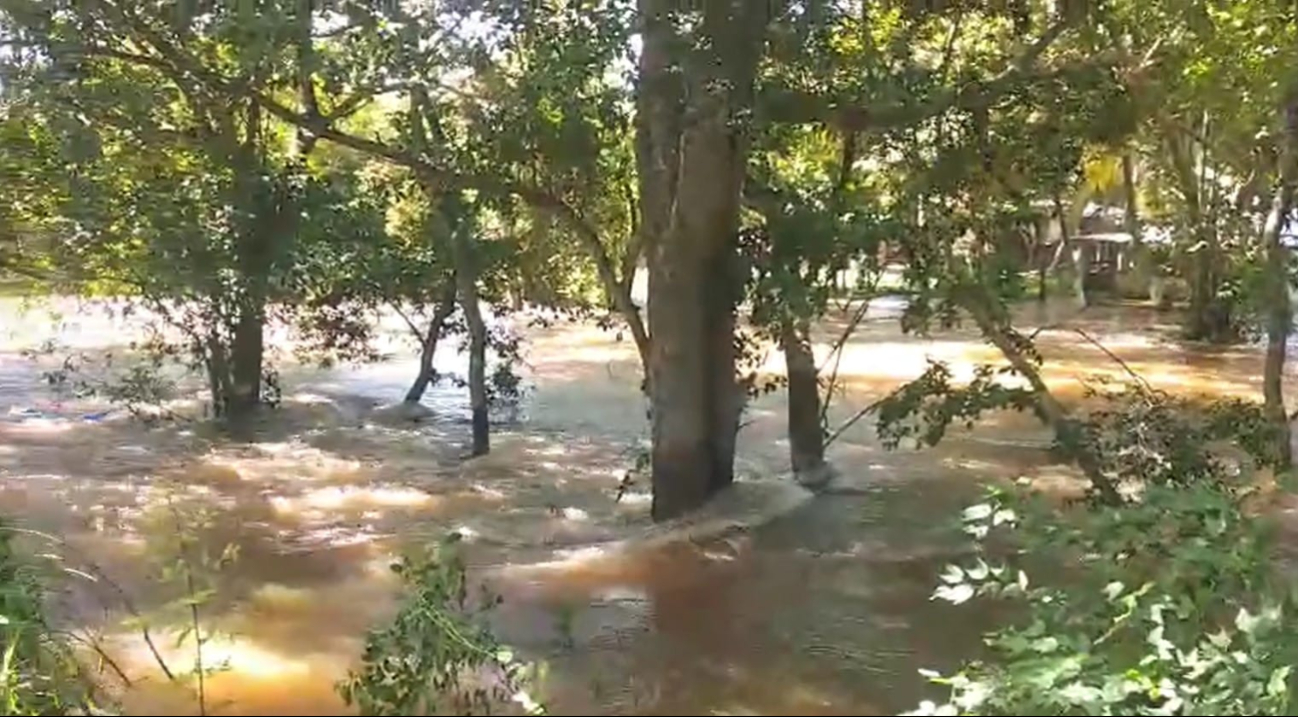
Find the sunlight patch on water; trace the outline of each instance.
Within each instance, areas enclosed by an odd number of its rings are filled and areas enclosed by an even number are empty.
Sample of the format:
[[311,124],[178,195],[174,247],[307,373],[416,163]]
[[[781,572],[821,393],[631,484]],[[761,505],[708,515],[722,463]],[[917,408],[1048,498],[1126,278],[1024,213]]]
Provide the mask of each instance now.
[[404,508],[425,507],[435,503],[435,496],[412,488],[383,486],[333,486],[309,490],[297,496],[272,496],[269,501],[278,514],[302,514],[312,510],[319,511],[359,511],[377,508]]
[[277,482],[303,480],[312,482],[353,483],[361,481],[366,467],[359,460],[347,459],[299,442],[258,443],[248,447],[253,455],[210,454],[198,470],[199,475],[207,474],[215,482]]

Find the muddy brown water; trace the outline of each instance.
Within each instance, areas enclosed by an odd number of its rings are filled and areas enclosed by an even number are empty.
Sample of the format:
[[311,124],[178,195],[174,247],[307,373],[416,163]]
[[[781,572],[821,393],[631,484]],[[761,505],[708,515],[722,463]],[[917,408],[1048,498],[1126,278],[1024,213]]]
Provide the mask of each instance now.
[[[206,506],[211,524],[193,529],[209,549],[237,544],[240,558],[220,575],[218,595],[204,607],[204,622],[221,632],[207,647],[206,663],[226,666],[207,682],[210,711],[225,714],[339,714],[334,685],[356,661],[366,629],[393,612],[395,586],[387,565],[402,546],[460,531],[474,573],[505,599],[493,618],[500,638],[550,667],[541,691],[554,714],[896,714],[928,694],[917,669],[950,667],[974,651],[991,615],[930,602],[934,574],[964,546],[951,521],[986,481],[1028,475],[1047,484],[1070,475],[1047,455],[1045,433],[1026,415],[996,415],[974,430],[957,430],[936,450],[886,452],[865,420],[841,436],[828,453],[842,475],[836,489],[751,530],[639,549],[610,548],[647,527],[648,488],[636,485],[621,503],[612,500],[634,444],[647,436],[633,347],[593,327],[566,325],[529,331],[526,373],[532,390],[517,415],[501,417],[491,456],[465,463],[464,397],[454,387],[437,388],[426,401],[437,417],[417,426],[389,420],[375,407],[400,399],[414,367],[406,349],[393,337],[394,359],[378,365],[322,371],[286,363],[284,407],[259,423],[244,443],[224,441],[196,422],[149,428],[98,403],[63,396],[40,383],[42,365],[19,353],[56,334],[92,355],[126,341],[133,326],[94,315],[52,325],[42,311],[23,314],[10,304],[0,320],[0,510],[25,527],[67,536],[67,565],[98,565],[100,582],[79,581],[55,606],[62,618],[101,632],[133,686],[121,696],[128,713],[195,713],[192,693],[167,685],[137,634],[123,629],[120,588],[144,612],[174,596],[157,581],[149,547],[176,530],[167,505]],[[1171,341],[1174,317],[1139,307],[1091,309],[1079,315],[1065,307],[1025,308],[1022,323],[1080,326],[1153,383],[1170,391],[1257,396],[1262,356],[1255,349],[1205,350]],[[834,425],[923,369],[926,358],[951,360],[959,376],[998,356],[968,332],[952,331],[927,339],[902,336],[886,302],[848,345],[839,367],[845,391],[829,412]],[[752,405],[742,434],[737,469],[747,479],[776,480],[787,468],[782,397],[776,393]],[[1074,333],[1043,333],[1048,378],[1064,395],[1079,396],[1084,375],[1121,378],[1126,370]],[[182,670],[193,657],[159,627],[161,650]],[[832,316],[821,328],[821,356],[845,319]],[[438,360],[454,371],[458,356]]]

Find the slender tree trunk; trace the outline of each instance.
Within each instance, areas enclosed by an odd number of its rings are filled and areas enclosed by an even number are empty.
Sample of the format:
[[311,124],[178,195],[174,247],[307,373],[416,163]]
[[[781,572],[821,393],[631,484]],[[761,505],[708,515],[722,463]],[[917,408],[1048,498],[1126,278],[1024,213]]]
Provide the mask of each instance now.
[[231,391],[230,386],[230,371],[224,343],[214,329],[210,329],[205,340],[206,366],[213,414],[215,418],[223,418],[228,414]]
[[1115,483],[1103,472],[1100,459],[1084,436],[1081,425],[1073,418],[1053,394],[1041,376],[1038,366],[1022,351],[1027,339],[1014,330],[1003,317],[998,316],[992,308],[991,300],[980,287],[971,287],[961,292],[961,303],[971,315],[983,336],[999,350],[1014,369],[1026,379],[1032,391],[1038,417],[1055,433],[1056,441],[1077,464],[1089,482],[1093,491],[1106,503],[1117,505],[1123,501]]
[[486,386],[486,327],[480,312],[479,299],[475,282],[468,284],[461,280],[461,306],[465,313],[470,336],[469,379],[470,399],[472,415],[472,456],[486,455],[490,449],[489,409]]
[[1266,254],[1265,280],[1267,313],[1266,321],[1268,338],[1264,369],[1264,409],[1273,426],[1277,461],[1281,470],[1288,470],[1292,463],[1291,433],[1283,395],[1283,379],[1287,342],[1292,326],[1292,309],[1289,294],[1288,253],[1281,241],[1283,231],[1293,207],[1295,187],[1298,182],[1298,98],[1294,98],[1284,109],[1284,131],[1279,182],[1263,235]]
[[1134,279],[1133,290],[1140,295],[1147,295],[1149,290],[1150,276],[1152,269],[1146,248],[1144,244],[1139,218],[1138,189],[1136,182],[1135,162],[1130,150],[1122,155],[1122,167],[1125,205],[1124,222],[1127,233],[1131,236],[1130,253],[1131,268]]
[[419,373],[404,398],[405,403],[419,403],[435,376],[434,361],[436,350],[446,322],[453,312],[456,304],[457,288],[455,277],[450,278],[443,289],[425,335],[421,340]]
[[469,234],[473,223],[460,216],[463,210],[458,195],[448,195],[443,202],[443,209],[451,223],[449,242],[452,250],[458,299],[466,320],[470,341],[469,366],[469,385],[472,422],[472,456],[486,455],[490,449],[489,407],[486,385],[486,353],[487,329],[482,315],[477,283],[479,270]]
[[786,319],[782,327],[781,343],[785,358],[788,386],[788,404],[787,408],[791,466],[795,476],[801,481],[818,482],[825,468],[824,439],[820,417],[821,407],[817,369],[809,338],[809,322],[802,320],[795,321]]
[[1068,214],[1063,205],[1061,198],[1057,192],[1053,198],[1055,208],[1059,224],[1061,241],[1060,250],[1070,255],[1074,277],[1074,291],[1076,299],[1080,307],[1084,308],[1089,304],[1085,289],[1085,282],[1087,267],[1085,249],[1072,240],[1070,223]]

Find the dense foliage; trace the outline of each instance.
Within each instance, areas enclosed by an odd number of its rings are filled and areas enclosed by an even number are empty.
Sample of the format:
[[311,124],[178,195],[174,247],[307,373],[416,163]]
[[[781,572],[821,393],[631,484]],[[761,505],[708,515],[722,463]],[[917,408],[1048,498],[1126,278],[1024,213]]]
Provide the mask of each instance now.
[[[109,382],[67,378],[85,364],[74,358],[50,379],[131,403],[157,403],[191,389],[176,373],[199,376],[211,414],[236,429],[279,398],[276,335],[294,336],[300,359],[325,363],[379,360],[384,319],[396,316],[420,360],[402,408],[417,409],[448,345],[466,355],[472,456],[490,451],[491,407],[522,400],[520,315],[536,305],[618,326],[640,359],[652,439],[646,456],[656,520],[676,519],[731,485],[741,420],[753,395],[786,389],[791,467],[800,482],[819,487],[833,479],[825,449],[841,354],[885,280],[908,297],[902,329],[920,334],[970,324],[1005,360],[960,383],[939,363],[873,408],[884,444],[933,443],[993,410],[1032,411],[1086,480],[1089,500],[1050,519],[1015,505],[975,512],[1081,564],[1078,589],[1025,587],[1017,570],[984,563],[952,573],[944,595],[1005,594],[1023,599],[1039,622],[1000,633],[996,664],[970,671],[956,683],[959,709],[1078,711],[1284,710],[1287,656],[1273,638],[1288,616],[1255,573],[1269,563],[1212,441],[1237,440],[1260,466],[1289,470],[1291,445],[1282,379],[1292,318],[1290,228],[1298,176],[1298,18],[1293,4],[1262,0],[872,0],[467,2],[463,0],[0,0],[0,278],[85,296],[127,297],[117,310],[149,314],[148,339],[128,345]],[[1015,305],[1061,285],[1083,306],[1108,295],[1181,305],[1185,336],[1220,343],[1266,335],[1263,403],[1204,407],[1138,386],[1085,413],[1054,396],[1033,339],[1060,326],[1018,327]],[[463,572],[441,555],[401,563],[412,597],[393,625],[374,632],[363,668],[343,690],[367,714],[432,707],[469,671],[510,662],[476,629],[446,615],[463,604]],[[814,327],[837,301],[852,318],[826,352]],[[758,370],[772,349],[784,354],[785,375],[767,378]],[[638,273],[648,279],[647,307],[634,293]]]

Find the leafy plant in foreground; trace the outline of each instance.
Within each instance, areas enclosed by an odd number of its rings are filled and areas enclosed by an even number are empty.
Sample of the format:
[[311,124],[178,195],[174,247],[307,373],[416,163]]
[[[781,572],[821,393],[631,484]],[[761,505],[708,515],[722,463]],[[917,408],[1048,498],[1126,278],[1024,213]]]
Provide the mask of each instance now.
[[[1022,607],[1021,619],[986,636],[990,659],[968,663],[954,676],[926,675],[951,689],[947,704],[924,703],[912,714],[1081,715],[1276,715],[1293,714],[1294,607],[1287,584],[1272,566],[1271,544],[1265,523],[1244,513],[1242,502],[1248,492],[1219,477],[1187,483],[1149,483],[1136,499],[1115,507],[1079,502],[1061,510],[1025,493],[1000,491],[964,512],[965,529],[976,538],[981,554],[970,564],[948,566],[933,597],[959,605],[978,597],[1002,599]],[[1054,575],[1041,567],[1054,564],[1071,566]]]
[[484,613],[499,603],[499,599],[485,595],[476,605],[469,600],[465,569],[451,538],[437,545],[403,557],[391,567],[405,585],[405,596],[396,616],[388,623],[369,632],[361,666],[337,686],[344,701],[364,715],[545,713],[525,689],[537,673],[537,667],[518,660],[512,651],[500,644],[483,622]]
[[13,545],[13,535],[0,524],[0,715],[53,715],[99,713],[92,682],[84,672],[69,641],[48,622],[43,605],[45,592],[38,569],[20,556]]

